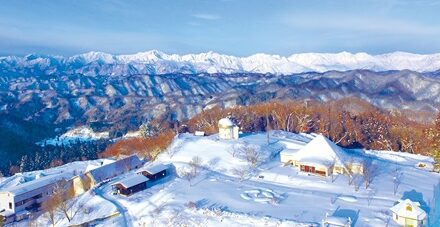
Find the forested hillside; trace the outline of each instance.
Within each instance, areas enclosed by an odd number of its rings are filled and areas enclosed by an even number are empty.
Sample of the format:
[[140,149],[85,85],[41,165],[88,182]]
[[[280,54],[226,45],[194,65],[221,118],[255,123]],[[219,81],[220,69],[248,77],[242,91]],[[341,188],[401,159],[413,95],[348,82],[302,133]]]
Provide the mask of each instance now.
[[[356,98],[349,98],[341,100],[324,103],[310,101],[306,102],[292,101],[283,102],[279,101],[270,102],[247,106],[238,106],[224,109],[216,107],[202,112],[189,120],[178,125],[178,132],[188,132],[203,131],[208,134],[214,134],[218,132],[218,119],[228,116],[234,119],[244,133],[274,130],[282,130],[297,133],[317,133],[322,134],[341,146],[349,148],[361,148],[379,150],[390,150],[418,154],[431,155],[439,161],[440,139],[440,113],[434,123],[422,123],[410,119],[405,115],[391,111],[382,110]],[[153,158],[172,141],[173,130],[176,130],[176,125],[163,120],[163,133],[158,136],[147,138],[134,138],[117,142],[104,152],[104,156],[135,153],[143,154]],[[150,146],[149,143],[162,144],[161,146]]]

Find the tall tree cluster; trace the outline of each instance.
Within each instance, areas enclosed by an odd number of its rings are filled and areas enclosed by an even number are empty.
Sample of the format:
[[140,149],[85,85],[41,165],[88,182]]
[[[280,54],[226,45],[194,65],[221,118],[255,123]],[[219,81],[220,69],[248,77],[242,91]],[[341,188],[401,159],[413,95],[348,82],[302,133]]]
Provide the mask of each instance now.
[[[248,106],[238,106],[225,109],[215,108],[206,110],[192,118],[187,123],[188,130],[192,132],[199,130],[209,134],[217,133],[217,123],[220,118],[230,116],[235,119],[243,132],[250,132],[263,131],[268,129],[281,130],[297,133],[316,133],[323,134],[339,145],[350,148],[362,148],[380,150],[390,150],[421,154],[430,155],[438,154],[440,146],[440,116],[437,120],[435,125],[411,120],[405,115],[401,113],[382,110],[360,100],[351,98],[323,103],[311,101],[306,102],[300,101],[275,101]],[[427,136],[430,140],[426,143]]]
[[175,131],[168,129],[156,135],[148,137],[143,137],[124,139],[120,140],[109,146],[107,148],[104,152],[99,155],[102,157],[109,157],[123,155],[127,155],[136,154],[141,155],[150,159],[154,159],[158,154],[166,149],[171,143],[175,136]]

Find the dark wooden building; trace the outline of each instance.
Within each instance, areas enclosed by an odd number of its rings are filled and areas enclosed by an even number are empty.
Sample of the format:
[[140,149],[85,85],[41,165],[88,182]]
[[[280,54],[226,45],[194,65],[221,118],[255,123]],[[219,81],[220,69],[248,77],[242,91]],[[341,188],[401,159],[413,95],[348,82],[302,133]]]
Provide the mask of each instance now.
[[143,175],[135,174],[113,184],[113,190],[118,194],[120,194],[128,196],[140,191],[145,190],[147,187],[147,182],[150,180]]
[[168,175],[169,166],[161,164],[159,164],[148,168],[144,170],[139,171],[138,174],[141,174],[146,177],[151,181],[155,181],[163,178]]

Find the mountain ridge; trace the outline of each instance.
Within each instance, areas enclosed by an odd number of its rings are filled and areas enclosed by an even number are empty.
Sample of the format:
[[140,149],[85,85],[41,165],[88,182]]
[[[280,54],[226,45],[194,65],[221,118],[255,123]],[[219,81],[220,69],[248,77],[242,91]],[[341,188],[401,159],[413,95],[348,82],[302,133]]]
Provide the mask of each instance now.
[[118,76],[140,74],[157,75],[174,73],[189,74],[197,74],[204,73],[213,74],[220,73],[225,74],[248,73],[265,73],[281,75],[310,72],[345,71],[360,69],[364,69],[373,71],[408,70],[424,73],[433,72],[440,70],[440,54],[416,54],[404,52],[394,52],[377,55],[371,55],[364,52],[354,53],[347,52],[331,53],[302,53],[284,56],[259,53],[245,57],[239,57],[217,53],[210,51],[205,53],[180,55],[176,54],[169,54],[156,50],[151,50],[145,52],[117,55],[93,51],[68,57],[36,54],[30,54],[22,57],[14,56],[8,56],[0,57],[0,73],[9,75],[38,74],[50,75],[73,74]]

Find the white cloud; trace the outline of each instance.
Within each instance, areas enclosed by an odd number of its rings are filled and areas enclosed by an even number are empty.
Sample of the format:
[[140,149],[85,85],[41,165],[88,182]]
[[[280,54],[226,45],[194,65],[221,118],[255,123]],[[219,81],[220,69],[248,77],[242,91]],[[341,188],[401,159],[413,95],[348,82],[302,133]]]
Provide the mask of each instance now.
[[213,14],[205,14],[201,13],[203,14],[193,14],[192,16],[199,19],[206,20],[217,20],[221,19],[221,17],[217,15]]

